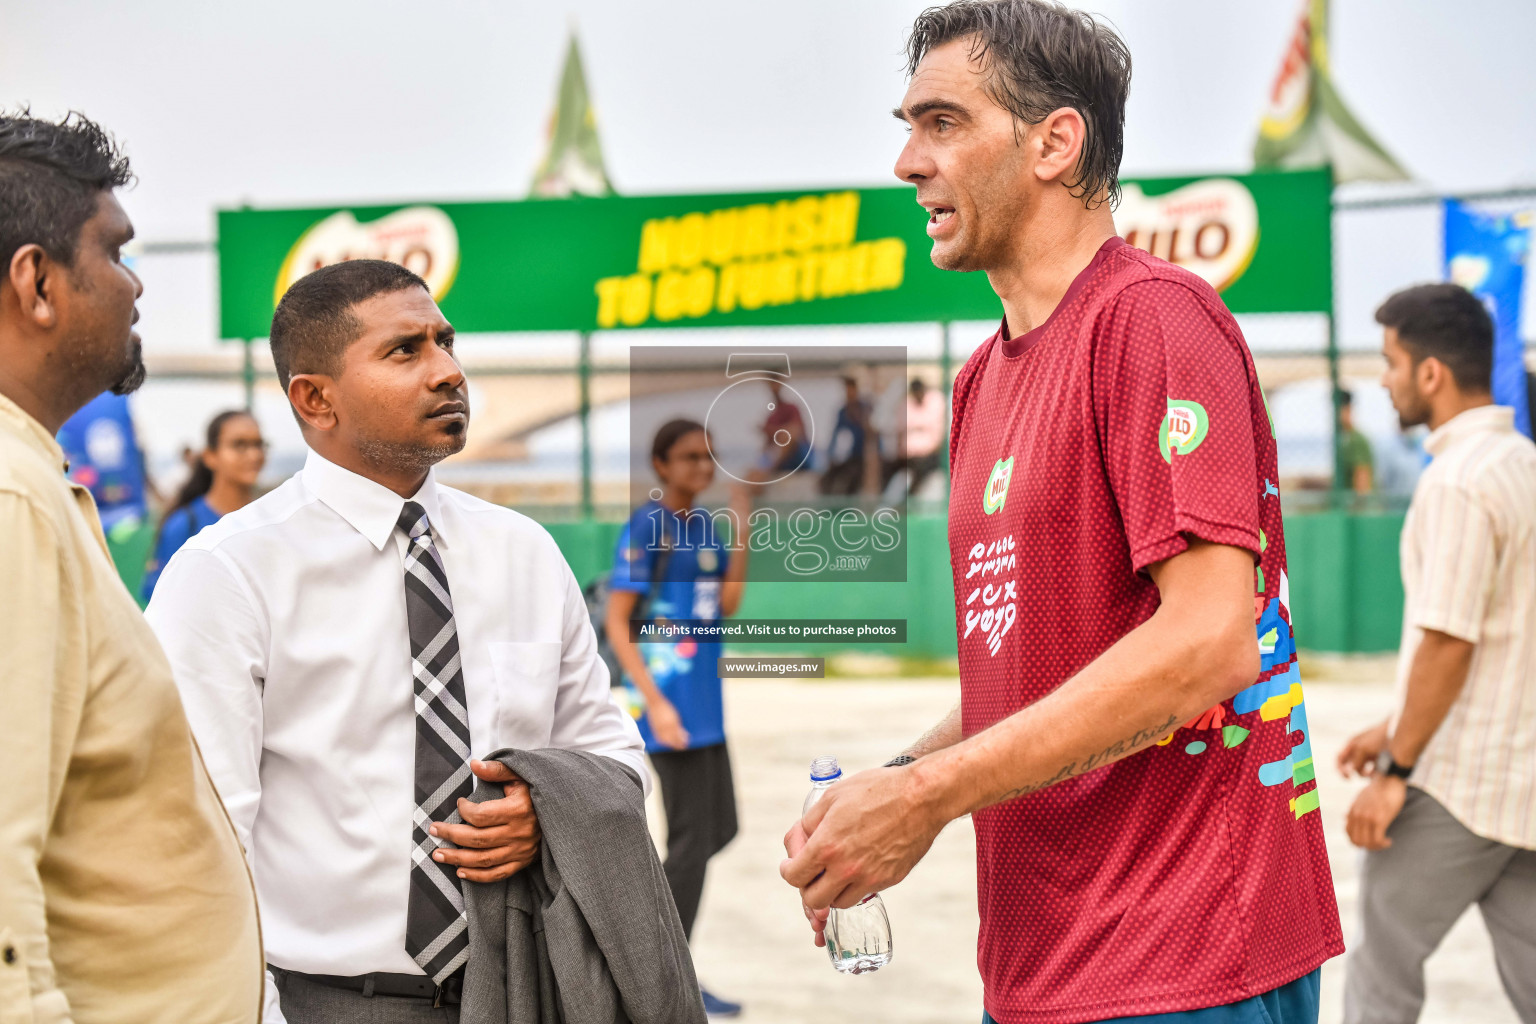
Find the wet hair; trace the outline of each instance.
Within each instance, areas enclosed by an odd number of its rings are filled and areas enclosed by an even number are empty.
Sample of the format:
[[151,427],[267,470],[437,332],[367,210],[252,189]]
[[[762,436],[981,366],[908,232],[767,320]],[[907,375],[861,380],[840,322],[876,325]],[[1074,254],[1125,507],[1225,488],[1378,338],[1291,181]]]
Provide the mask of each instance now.
[[673,447],[684,437],[694,432],[703,432],[706,428],[700,423],[691,419],[679,418],[667,422],[659,428],[653,439],[651,454],[653,461],[666,462]]
[[427,285],[419,276],[402,266],[387,261],[360,259],[324,266],[300,278],[290,286],[275,309],[270,336],[272,356],[282,387],[286,391],[293,374],[314,373],[337,374],[346,348],[363,333],[364,325],[354,312],[354,307],[374,296]]
[[1393,294],[1376,310],[1375,319],[1381,325],[1395,330],[1399,341],[1417,366],[1423,359],[1433,357],[1446,366],[1459,388],[1466,392],[1485,393],[1491,389],[1494,331],[1492,319],[1482,301],[1460,285],[1449,283],[1434,283],[1415,286]]
[[56,122],[32,117],[26,108],[14,113],[0,113],[0,267],[8,268],[17,251],[28,243],[40,246],[52,260],[73,268],[81,229],[96,212],[100,194],[129,184],[134,178],[127,158],[106,130],[76,111]]
[[[160,529],[157,533],[157,543],[165,522],[176,512],[188,506],[211,490],[214,479],[213,473],[198,454],[192,464],[191,473],[162,518]],[[219,446],[224,428],[232,420],[240,417],[255,418],[246,410],[229,410],[220,413],[211,420],[206,431],[206,450],[216,450]]]
[[1131,76],[1131,58],[1128,48],[1116,32],[1087,13],[1073,10],[1054,0],[956,0],[950,4],[929,8],[917,17],[907,43],[907,74],[913,75],[928,52],[956,39],[972,39],[971,58],[982,63],[988,95],[1024,125],[1040,124],[1052,111],[1069,106],[1084,118],[1085,135],[1074,181],[1066,183],[1071,193],[1092,208],[1106,201],[1116,205],[1120,196],[1119,171],[1123,150],[1124,114]]

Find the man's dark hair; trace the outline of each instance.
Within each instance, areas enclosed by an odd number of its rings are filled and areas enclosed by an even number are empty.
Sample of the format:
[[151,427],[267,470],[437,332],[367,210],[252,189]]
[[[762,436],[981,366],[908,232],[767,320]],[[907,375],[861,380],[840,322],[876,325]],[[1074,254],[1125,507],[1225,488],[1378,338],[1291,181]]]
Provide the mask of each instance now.
[[274,313],[270,336],[271,353],[284,391],[294,374],[310,373],[338,374],[345,349],[363,333],[364,325],[353,311],[355,306],[374,296],[415,287],[427,288],[425,282],[413,272],[393,262],[365,259],[346,261],[322,267],[298,279],[285,292]]
[[956,0],[950,4],[927,9],[916,20],[907,44],[908,76],[915,74],[923,58],[932,50],[955,39],[973,38],[971,56],[985,68],[987,94],[1024,124],[1037,125],[1056,109],[1069,107],[1079,111],[1087,129],[1075,180],[1067,183],[1074,196],[1085,199],[1091,207],[1106,200],[1115,205],[1120,198],[1119,170],[1123,148],[1124,113],[1131,76],[1131,55],[1117,33],[1087,13],[1069,9],[1055,0]]
[[1434,357],[1446,366],[1460,390],[1485,394],[1491,389],[1494,331],[1492,319],[1481,300],[1461,286],[1450,283],[1433,283],[1411,287],[1390,296],[1376,311],[1375,319],[1381,325],[1395,330],[1400,343],[1409,353],[1416,365],[1425,358]]
[[23,245],[38,244],[54,261],[73,267],[81,228],[96,212],[100,193],[128,185],[133,179],[128,159],[105,129],[75,111],[56,122],[32,117],[27,109],[12,113],[0,113],[0,267],[9,268],[11,259]]

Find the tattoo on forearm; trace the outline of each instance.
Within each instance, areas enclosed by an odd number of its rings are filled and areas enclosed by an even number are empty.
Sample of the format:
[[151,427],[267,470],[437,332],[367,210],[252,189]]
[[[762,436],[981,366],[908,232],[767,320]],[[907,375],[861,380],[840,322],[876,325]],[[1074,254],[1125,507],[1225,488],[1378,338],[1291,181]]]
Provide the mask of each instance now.
[[1005,794],[999,802],[1003,802],[1041,790],[1119,759],[1134,752],[1159,738],[1178,723],[1179,718],[1175,715],[1159,726],[1140,730],[1129,738],[1119,741],[1089,757],[1063,765],[1053,777],[1025,785]]

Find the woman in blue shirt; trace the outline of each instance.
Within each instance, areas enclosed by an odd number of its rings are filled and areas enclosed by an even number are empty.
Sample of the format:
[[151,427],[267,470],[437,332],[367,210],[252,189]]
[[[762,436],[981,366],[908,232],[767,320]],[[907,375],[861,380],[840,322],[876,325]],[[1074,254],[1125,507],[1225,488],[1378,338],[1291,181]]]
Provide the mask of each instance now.
[[245,411],[227,411],[216,416],[208,426],[205,447],[193,465],[191,475],[164,516],[157,534],[153,556],[147,567],[142,586],[142,598],[147,604],[163,569],[175,552],[200,530],[253,500],[259,475],[264,467],[267,445],[254,418]]
[[[662,486],[629,519],[617,544],[605,624],[608,637],[636,703],[645,709],[638,723],[659,782],[668,828],[668,846],[664,869],[686,934],[691,935],[702,893],[707,863],[737,832],[736,806],[723,722],[722,689],[716,666],[723,647],[718,640],[687,636],[640,645],[631,640],[629,621],[689,620],[712,624],[736,611],[744,592],[747,559],[746,536],[750,508],[745,487],[733,493],[731,539],[717,534],[717,517],[696,506],[697,497],[712,485],[715,467],[703,425],[681,418],[664,424],[653,439],[651,464]],[[705,1006],[714,1017],[735,1016],[741,1008],[704,992]]]

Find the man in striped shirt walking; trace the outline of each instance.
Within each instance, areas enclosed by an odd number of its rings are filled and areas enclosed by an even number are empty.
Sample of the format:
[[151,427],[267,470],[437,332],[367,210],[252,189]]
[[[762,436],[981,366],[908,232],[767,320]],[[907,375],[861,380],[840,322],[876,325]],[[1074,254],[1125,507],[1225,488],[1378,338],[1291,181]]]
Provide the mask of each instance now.
[[1339,756],[1340,769],[1370,778],[1347,815],[1350,840],[1367,850],[1361,892],[1362,927],[1347,961],[1346,1024],[1395,1024],[1417,1020],[1424,997],[1423,962],[1469,905],[1477,902],[1494,946],[1502,983],[1523,1022],[1536,1023],[1536,446],[1513,428],[1513,410],[1492,404],[1490,385],[1494,326],[1479,300],[1455,284],[1431,284],[1408,289],[1391,296],[1375,314],[1384,328],[1385,384],[1404,428],[1426,423],[1432,430],[1424,445],[1433,459],[1418,483],[1403,529],[1401,552],[1405,613],[1395,712],[1387,721],[1354,737]]

